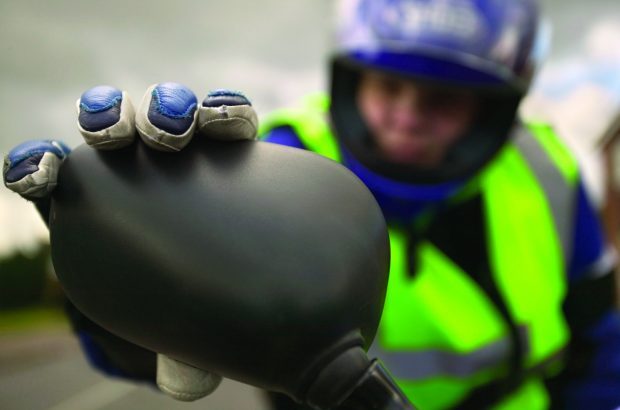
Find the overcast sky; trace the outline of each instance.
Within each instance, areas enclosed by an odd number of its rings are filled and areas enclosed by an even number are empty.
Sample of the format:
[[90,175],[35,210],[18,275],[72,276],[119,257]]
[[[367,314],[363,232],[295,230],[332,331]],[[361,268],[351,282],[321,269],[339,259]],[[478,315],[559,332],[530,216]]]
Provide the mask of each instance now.
[[[332,0],[230,0],[224,1],[192,0],[137,2],[122,0],[93,1],[61,0],[50,1],[2,0],[0,6],[0,153],[4,154],[22,140],[37,138],[59,138],[74,147],[82,142],[75,128],[75,101],[85,89],[98,84],[108,84],[126,89],[136,101],[151,83],[175,80],[190,86],[201,99],[209,89],[223,87],[246,91],[260,115],[293,101],[307,92],[325,87],[324,58],[329,49]],[[569,68],[579,71],[590,62],[585,51],[599,47],[598,53],[613,55],[615,46],[618,67],[620,67],[620,42],[609,42],[615,27],[620,27],[620,2],[616,0],[546,0],[543,5],[554,28],[552,49],[547,66],[546,84],[537,83],[537,91],[575,88],[582,77],[565,75]],[[0,255],[17,246],[23,247],[36,237],[45,238],[45,230],[30,206],[0,187]],[[598,40],[588,40],[599,25],[607,28]]]

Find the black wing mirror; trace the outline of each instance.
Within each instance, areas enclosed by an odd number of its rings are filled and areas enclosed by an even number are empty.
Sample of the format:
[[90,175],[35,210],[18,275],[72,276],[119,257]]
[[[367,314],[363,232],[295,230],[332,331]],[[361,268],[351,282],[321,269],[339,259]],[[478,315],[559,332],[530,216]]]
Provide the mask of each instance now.
[[341,165],[305,151],[259,142],[225,143],[195,140],[182,152],[173,154],[157,152],[138,144],[116,152],[100,152],[83,145],[74,151],[61,169],[58,187],[53,196],[50,223],[53,263],[68,297],[88,317],[111,332],[134,343],[186,363],[257,387],[283,392],[297,400],[324,410],[348,402],[352,408],[394,409],[411,408],[378,363],[369,361],[365,352],[374,338],[383,306],[389,267],[389,244],[383,215],[366,187]]

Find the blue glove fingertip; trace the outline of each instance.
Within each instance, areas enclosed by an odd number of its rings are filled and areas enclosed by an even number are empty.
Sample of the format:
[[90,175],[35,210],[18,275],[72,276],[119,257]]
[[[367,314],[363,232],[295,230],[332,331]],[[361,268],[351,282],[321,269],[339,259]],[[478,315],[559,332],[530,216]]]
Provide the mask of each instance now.
[[94,87],[84,92],[80,98],[80,108],[87,112],[94,113],[102,112],[120,104],[122,100],[122,91],[113,87],[104,85]]
[[91,88],[82,94],[79,105],[80,110],[78,120],[80,125],[84,130],[92,132],[97,132],[112,126],[120,120],[121,112],[121,105],[123,97],[122,91],[116,88],[104,85]]
[[8,155],[8,158],[11,164],[17,164],[25,159],[39,154],[43,154],[47,152],[51,152],[63,160],[70,152],[70,148],[65,144],[59,141],[53,140],[29,140],[20,144],[11,150]]
[[234,91],[225,89],[215,89],[217,90],[210,91],[205,98],[202,103],[202,107],[218,107],[223,105],[230,106],[248,105],[252,105],[248,98],[242,93],[238,91]]
[[30,140],[20,144],[10,151],[6,157],[3,170],[5,183],[10,183],[18,181],[28,175],[37,171],[42,157],[46,153],[52,153],[62,160],[71,152],[70,148],[65,144],[60,141],[52,140]]
[[185,86],[177,83],[168,82],[159,84],[153,89],[148,114],[148,119],[155,127],[174,135],[181,135],[187,132],[192,126],[197,105],[197,100],[193,92]]
[[13,162],[5,163],[4,176],[4,183],[14,183],[35,172],[39,170],[39,164],[44,154],[45,153],[36,153],[31,156],[27,157],[16,163]]

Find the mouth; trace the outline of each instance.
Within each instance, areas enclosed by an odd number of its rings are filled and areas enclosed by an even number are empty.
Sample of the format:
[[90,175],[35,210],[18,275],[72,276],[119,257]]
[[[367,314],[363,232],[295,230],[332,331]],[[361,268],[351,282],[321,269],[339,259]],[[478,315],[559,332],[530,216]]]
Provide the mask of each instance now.
[[439,153],[431,139],[422,136],[420,137],[396,138],[379,145],[379,151],[388,161],[400,164],[416,165],[425,167],[435,165],[438,161]]

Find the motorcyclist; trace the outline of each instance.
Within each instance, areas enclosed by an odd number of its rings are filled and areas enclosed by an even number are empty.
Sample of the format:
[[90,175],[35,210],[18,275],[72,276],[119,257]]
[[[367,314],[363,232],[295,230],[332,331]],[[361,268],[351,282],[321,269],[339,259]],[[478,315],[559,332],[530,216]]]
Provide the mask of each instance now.
[[369,187],[382,207],[390,228],[392,257],[389,288],[378,337],[371,351],[383,360],[413,402],[421,408],[549,408],[614,408],[620,397],[611,387],[618,381],[618,368],[613,366],[619,329],[614,300],[614,252],[609,250],[581,179],[576,161],[548,124],[522,122],[517,115],[518,105],[530,86],[544,41],[539,30],[539,9],[535,1],[358,1],[341,1],[337,49],[332,58],[330,99],[314,96],[300,106],[278,112],[262,122],[266,140],[312,150],[345,164]]

